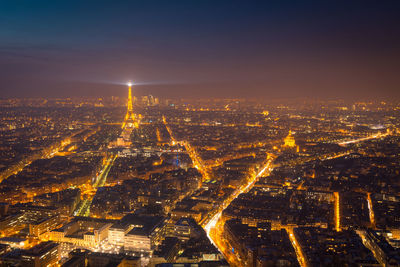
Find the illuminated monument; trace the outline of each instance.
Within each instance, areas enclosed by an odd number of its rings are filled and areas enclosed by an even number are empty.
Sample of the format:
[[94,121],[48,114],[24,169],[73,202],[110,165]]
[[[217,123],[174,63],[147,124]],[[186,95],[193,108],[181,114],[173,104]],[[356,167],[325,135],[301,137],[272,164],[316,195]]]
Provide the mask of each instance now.
[[123,123],[122,128],[125,129],[125,127],[133,128],[137,128],[139,127],[139,123],[138,119],[134,113],[133,113],[132,94],[132,83],[130,82],[127,84],[129,88],[128,99],[127,108],[127,112]]
[[138,116],[133,112],[132,91],[132,83],[130,82],[127,84],[129,88],[127,110],[124,120],[122,124],[122,132],[119,138],[117,138],[116,146],[119,147],[130,147],[132,143],[131,140],[131,134],[133,130],[138,128],[139,126],[139,121],[140,115]]
[[294,137],[293,136],[290,130],[288,135],[284,140],[284,146],[290,148],[292,148],[296,146]]
[[299,152],[299,147],[300,146],[296,145],[295,139],[292,134],[291,130],[290,130],[288,135],[284,138],[284,145],[282,147],[286,150],[292,150],[298,152]]

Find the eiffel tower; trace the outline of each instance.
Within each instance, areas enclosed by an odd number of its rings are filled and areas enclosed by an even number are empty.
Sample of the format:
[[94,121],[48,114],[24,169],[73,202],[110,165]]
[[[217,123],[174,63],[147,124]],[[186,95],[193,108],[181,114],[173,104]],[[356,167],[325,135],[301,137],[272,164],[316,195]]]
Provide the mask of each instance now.
[[128,101],[127,108],[127,112],[125,116],[124,121],[122,125],[122,129],[125,129],[126,127],[131,128],[138,128],[139,126],[139,121],[133,111],[132,98],[131,87],[132,89],[132,83],[130,82],[127,84],[129,88]]

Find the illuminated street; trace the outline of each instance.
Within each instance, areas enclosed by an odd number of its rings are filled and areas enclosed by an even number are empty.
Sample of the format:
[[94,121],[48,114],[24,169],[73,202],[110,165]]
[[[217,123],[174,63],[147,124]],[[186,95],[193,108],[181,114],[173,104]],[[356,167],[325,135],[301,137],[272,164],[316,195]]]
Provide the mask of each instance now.
[[100,171],[99,175],[95,178],[93,183],[91,187],[92,191],[86,193],[85,197],[81,202],[74,213],[75,216],[89,216],[90,214],[90,207],[92,203],[93,197],[95,196],[97,188],[104,186],[106,182],[107,177],[110,171],[113,164],[117,157],[117,155],[110,155],[106,160],[102,170]]
[[113,164],[117,157],[117,155],[112,155],[110,156],[109,156],[105,163],[103,168],[100,173],[96,178],[94,184],[93,182],[93,187],[96,188],[104,186],[106,182],[107,177],[113,165]]
[[376,226],[375,215],[373,210],[373,206],[371,197],[371,193],[367,193],[367,198],[368,204],[369,216],[371,225],[374,229]]
[[301,247],[297,239],[292,227],[287,226],[285,229],[287,232],[290,240],[295,250],[297,257],[297,259],[301,267],[307,267],[305,258]]
[[335,223],[335,228],[337,232],[341,231],[341,227],[340,222],[341,222],[340,213],[340,197],[338,192],[334,192],[334,205]]
[[267,176],[272,170],[271,165],[275,156],[269,154],[267,160],[265,164],[257,174],[251,177],[248,181],[248,183],[243,185],[234,192],[226,201],[222,203],[218,209],[212,216],[208,221],[203,222],[203,226],[206,231],[209,238],[218,248],[224,255],[227,260],[231,266],[241,266],[241,260],[237,254],[231,252],[231,248],[223,238],[223,229],[224,223],[221,217],[223,210],[237,197],[242,193],[248,192],[252,188],[259,177],[263,176]]
[[383,133],[379,133],[365,137],[360,138],[347,141],[337,143],[340,145],[344,145],[343,146],[350,144],[353,144],[370,140],[376,139],[383,138],[391,134],[390,133],[388,130],[387,132]]
[[170,136],[172,145],[181,144],[185,147],[186,151],[190,157],[193,163],[193,166],[201,172],[203,176],[203,180],[210,180],[210,176],[208,171],[204,165],[201,158],[197,154],[195,149],[186,141],[178,141],[176,140],[172,131],[168,125],[165,116],[162,117],[165,126]]
[[2,173],[0,175],[0,182],[3,180],[8,178],[9,176],[18,174],[21,171],[27,166],[29,165],[35,160],[42,158],[50,158],[52,157],[61,150],[71,143],[71,137],[67,137],[64,139],[55,146],[53,145],[44,149],[43,150],[39,155],[31,156],[25,159],[24,159],[15,165],[11,167]]

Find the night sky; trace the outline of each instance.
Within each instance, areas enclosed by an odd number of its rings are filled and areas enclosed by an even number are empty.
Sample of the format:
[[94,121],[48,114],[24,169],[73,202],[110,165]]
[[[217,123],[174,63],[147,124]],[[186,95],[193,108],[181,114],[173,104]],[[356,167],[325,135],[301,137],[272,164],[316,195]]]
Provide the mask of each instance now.
[[380,97],[400,100],[400,1],[226,1],[220,0],[144,1],[39,1],[1,0],[0,5],[0,97],[65,97],[126,95],[126,86],[120,85],[131,79],[140,83],[135,89],[136,94],[150,94],[161,97],[243,97],[264,99],[288,97],[344,98],[355,99]]

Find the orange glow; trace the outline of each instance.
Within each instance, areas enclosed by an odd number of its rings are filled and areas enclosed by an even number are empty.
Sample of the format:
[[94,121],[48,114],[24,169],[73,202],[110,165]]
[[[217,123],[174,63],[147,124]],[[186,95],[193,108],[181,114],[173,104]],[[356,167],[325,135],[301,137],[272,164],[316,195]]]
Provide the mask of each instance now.
[[229,197],[221,204],[214,215],[208,220],[202,222],[202,225],[206,232],[211,242],[221,251],[228,262],[232,266],[243,266],[243,263],[237,254],[232,254],[230,251],[230,245],[224,240],[223,235],[223,227],[225,223],[221,217],[224,209],[228,207],[230,203],[242,193],[248,192],[254,185],[259,178],[264,175],[268,175],[272,170],[271,165],[274,158],[272,155],[268,155],[267,159],[264,165],[261,170],[257,173],[252,173],[248,180],[248,182],[240,187]]
[[340,220],[340,199],[339,194],[338,192],[334,192],[335,204],[335,211],[334,209],[335,217],[335,228],[337,232],[341,231]]
[[371,193],[367,193],[367,199],[369,212],[370,222],[372,227],[374,228],[376,227],[376,223],[374,214],[372,201],[371,197]]
[[153,164],[153,166],[157,166],[161,165],[163,161],[162,160],[158,161],[153,162],[152,166]]
[[171,129],[170,128],[167,123],[165,116],[163,116],[162,118],[165,126],[171,138],[171,142],[173,146],[174,145],[178,143],[180,143],[184,145],[187,152],[192,161],[195,168],[199,170],[203,177],[203,181],[208,180],[210,180],[210,176],[208,172],[208,170],[203,163],[202,159],[200,157],[197,153],[195,149],[186,141],[183,141],[179,142],[175,139]]
[[294,136],[293,138],[292,133],[290,130],[288,135],[284,140],[284,147],[294,147],[296,146]]
[[362,138],[352,140],[348,141],[337,143],[342,146],[349,144],[357,143],[359,142],[366,141],[374,139],[386,137],[386,136],[390,135],[390,131],[387,131],[384,133],[379,132],[379,133]]
[[302,249],[297,240],[292,227],[285,227],[285,229],[287,232],[292,245],[294,247],[297,257],[300,266],[305,267],[306,265],[306,263],[304,255]]
[[157,128],[156,131],[157,140],[158,142],[162,142],[162,140],[159,128]]
[[140,116],[141,115],[137,116],[133,113],[132,94],[132,83],[128,83],[129,90],[128,95],[127,112],[125,116],[124,121],[122,125],[122,129],[126,129],[124,128],[128,125],[130,125],[134,128],[138,128],[139,126],[139,120]]

